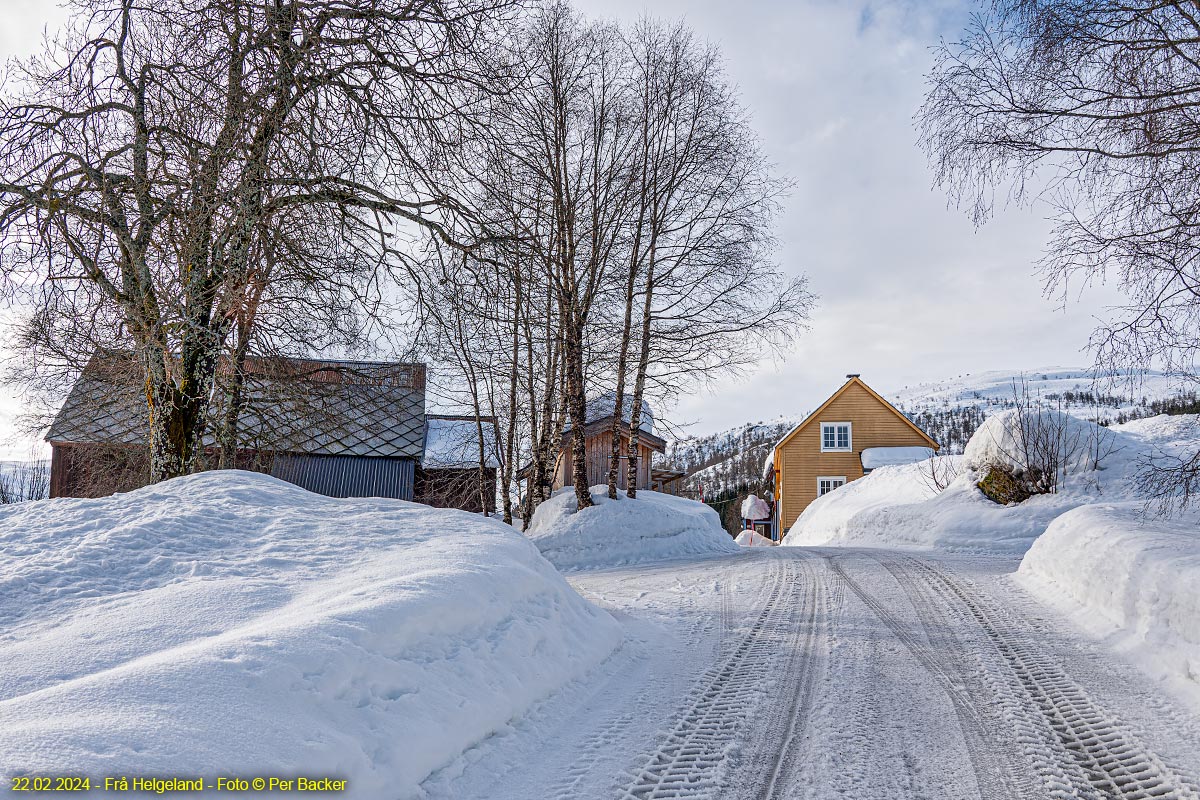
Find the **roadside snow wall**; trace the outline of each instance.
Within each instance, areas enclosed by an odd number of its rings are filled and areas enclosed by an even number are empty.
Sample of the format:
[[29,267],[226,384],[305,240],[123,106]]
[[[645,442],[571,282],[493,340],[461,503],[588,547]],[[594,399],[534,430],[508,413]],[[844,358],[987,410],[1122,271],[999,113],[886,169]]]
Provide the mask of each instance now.
[[[985,497],[976,485],[976,473],[965,471],[939,494],[921,473],[931,468],[928,460],[916,464],[882,467],[815,500],[805,509],[781,543],[788,546],[832,545],[928,549],[933,548],[959,552],[1023,553],[1053,518],[1082,502],[1063,495],[1044,495],[1033,498],[1018,506],[1000,506]],[[939,456],[934,458],[960,461],[962,456]],[[950,464],[944,470],[961,468]]]
[[1143,518],[1141,503],[1084,505],[1057,518],[1027,552],[1016,575],[1016,581],[1042,599],[1075,611],[1077,620],[1098,635],[1116,632],[1114,645],[1135,655],[1152,655],[1142,659],[1151,671],[1187,678],[1200,691],[1200,515],[1192,514],[1170,521]]
[[60,499],[0,508],[0,773],[120,775],[328,775],[349,779],[349,798],[415,798],[423,779],[560,687],[590,671],[620,643],[618,623],[577,595],[532,544],[509,527],[476,515],[393,500],[326,498],[261,474],[221,471],[181,478],[126,494],[96,500]]
[[639,490],[634,500],[619,490],[620,500],[608,499],[606,486],[598,485],[589,489],[594,506],[578,511],[573,487],[562,488],[536,509],[526,534],[548,560],[561,569],[592,568],[666,559],[740,552],[739,547],[724,529],[716,512],[704,503],[652,491]]

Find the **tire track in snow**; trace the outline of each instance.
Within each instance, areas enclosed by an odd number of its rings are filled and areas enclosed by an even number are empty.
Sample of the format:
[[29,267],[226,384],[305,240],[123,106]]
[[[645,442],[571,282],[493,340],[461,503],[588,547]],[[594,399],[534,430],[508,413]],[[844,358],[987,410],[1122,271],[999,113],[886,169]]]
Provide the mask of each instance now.
[[[662,743],[632,774],[633,779],[619,796],[626,799],[641,800],[648,798],[712,798],[729,796],[731,787],[721,785],[736,757],[738,743],[747,737],[754,713],[764,702],[764,676],[778,669],[782,653],[787,655],[786,672],[775,681],[776,690],[786,692],[795,684],[795,672],[803,667],[799,642],[804,627],[814,636],[818,581],[812,579],[805,559],[772,555],[768,588],[754,614],[753,620],[736,644],[730,643],[722,659],[697,682],[692,703],[680,714]],[[780,704],[784,712],[777,711],[763,728],[767,731],[783,731],[802,715],[812,693],[812,679],[806,676],[807,688],[796,692],[791,702]],[[782,751],[770,774],[776,776],[786,769]],[[798,625],[794,615],[803,608],[805,614],[804,623]],[[762,791],[771,792],[778,781],[769,781]]]
[[[755,800],[773,800],[790,796],[790,789],[796,777],[797,765],[808,750],[802,738],[803,727],[810,719],[819,681],[827,662],[829,640],[834,617],[842,602],[844,582],[827,580],[810,568],[807,575],[806,614],[802,626],[804,632],[803,645],[792,648],[783,678],[779,682],[776,694],[780,699],[790,697],[790,701],[774,707],[784,709],[766,725],[761,748],[755,748],[755,752],[773,752],[767,761],[766,780],[754,795]],[[749,766],[755,776],[764,774],[762,765],[752,760]]]
[[967,690],[967,679],[954,668],[958,665],[953,659],[948,661],[927,641],[923,641],[880,600],[849,575],[840,561],[849,558],[861,558],[861,553],[827,557],[830,568],[911,653],[939,684],[951,704],[958,722],[981,796],[987,800],[1013,800],[1023,797],[1018,781],[997,756],[994,746],[996,736],[979,711],[976,698]]
[[1029,753],[1051,797],[1138,800],[1200,800],[1200,789],[1140,743],[1134,733],[1090,698],[1086,691],[1028,635],[1027,626],[954,575],[911,556],[880,558],[880,562],[904,584],[924,582],[940,594],[947,603],[960,606],[995,647],[1009,674],[996,676],[995,692],[1011,716],[1022,740],[1032,746]]
[[[641,688],[634,698],[616,714],[606,719],[585,738],[551,795],[556,800],[578,800],[584,792],[595,788],[590,785],[606,766],[619,770],[619,765],[609,765],[612,744],[625,738],[637,727],[652,699],[675,692],[667,686],[675,683],[676,673],[652,669],[644,662],[636,672]],[[724,652],[732,619],[731,576],[728,563],[714,562],[701,567],[702,571],[712,573],[712,580],[720,589],[719,609],[715,623],[711,614],[695,614],[692,622],[680,632],[683,640],[689,642],[703,641],[706,632],[716,625],[716,650],[718,661]],[[694,605],[687,593],[680,593],[682,606],[690,608]],[[650,574],[667,571],[673,568],[656,567],[649,570]],[[620,786],[620,780],[613,778],[614,789]]]

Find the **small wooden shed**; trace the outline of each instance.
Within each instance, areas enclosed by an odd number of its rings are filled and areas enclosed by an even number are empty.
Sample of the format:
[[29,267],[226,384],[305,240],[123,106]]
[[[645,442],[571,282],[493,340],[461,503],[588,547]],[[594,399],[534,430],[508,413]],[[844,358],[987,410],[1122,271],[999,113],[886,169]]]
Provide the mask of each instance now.
[[[615,401],[615,395],[607,394],[588,402],[588,422],[584,429],[588,478],[589,486],[607,484],[610,464]],[[666,441],[653,433],[653,416],[649,405],[643,402],[639,427],[638,468],[635,485],[639,489],[661,488],[661,483],[656,487],[652,461],[655,453],[666,453]],[[552,486],[554,490],[573,485],[572,434],[568,428],[563,434],[560,450],[556,460]],[[629,483],[627,456],[630,444],[630,402],[626,399],[618,429],[622,459],[619,468],[617,485],[621,489],[628,489]]]

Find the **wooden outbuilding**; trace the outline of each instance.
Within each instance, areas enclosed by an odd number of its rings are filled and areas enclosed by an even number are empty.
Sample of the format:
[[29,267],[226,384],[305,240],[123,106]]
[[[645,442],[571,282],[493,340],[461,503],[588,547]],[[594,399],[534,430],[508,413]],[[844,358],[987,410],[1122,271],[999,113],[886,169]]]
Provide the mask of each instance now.
[[785,435],[775,447],[766,467],[773,473],[775,500],[775,530],[786,533],[803,511],[817,498],[861,477],[876,465],[908,463],[930,457],[940,446],[906,416],[863,382],[858,374],[851,374],[839,389],[815,411]]
[[[468,426],[458,418],[425,414],[425,364],[304,359],[250,358],[245,366],[244,404],[239,419],[238,467],[267,473],[319,494],[336,497],[387,497],[475,511],[495,508],[496,472],[494,422],[483,419],[485,463],[480,484],[478,425],[473,418]],[[149,481],[148,416],[140,369],[128,352],[98,352],[87,364],[46,434],[52,448],[50,497],[101,496],[145,486]],[[215,467],[217,444],[211,435],[204,444]]]
[[[607,394],[588,402],[588,421],[584,429],[588,480],[589,486],[607,484],[610,465],[615,401],[614,395]],[[653,433],[653,416],[648,404],[643,402],[640,418],[636,488],[662,490],[670,482],[665,480],[669,476],[654,469],[652,462],[654,455],[666,453],[666,441]],[[572,435],[569,429],[563,432],[560,450],[556,459],[552,486],[554,490],[573,485]],[[629,483],[627,456],[630,444],[630,403],[627,398],[618,427],[621,458],[618,474],[618,488],[627,490]]]

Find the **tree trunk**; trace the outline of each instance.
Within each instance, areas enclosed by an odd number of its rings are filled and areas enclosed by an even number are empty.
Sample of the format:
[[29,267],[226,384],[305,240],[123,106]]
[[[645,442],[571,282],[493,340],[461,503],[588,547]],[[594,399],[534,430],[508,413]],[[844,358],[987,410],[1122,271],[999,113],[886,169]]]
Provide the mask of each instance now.
[[217,356],[215,343],[207,342],[200,345],[184,343],[184,356],[176,364],[177,378],[168,367],[169,356],[153,343],[143,346],[143,366],[146,378],[146,393],[150,417],[150,480],[154,483],[191,473],[201,468],[204,460],[203,439],[206,429],[208,405]]
[[654,280],[654,265],[652,257],[648,268],[645,297],[643,308],[640,350],[633,394],[631,402],[630,436],[628,457],[629,473],[627,494],[628,498],[636,498],[640,440],[640,425],[641,409],[649,360]]
[[564,360],[567,368],[566,383],[571,430],[572,476],[578,509],[582,510],[593,505],[589,492],[586,455],[586,404],[583,363],[583,330],[578,324],[574,314],[570,314]]

